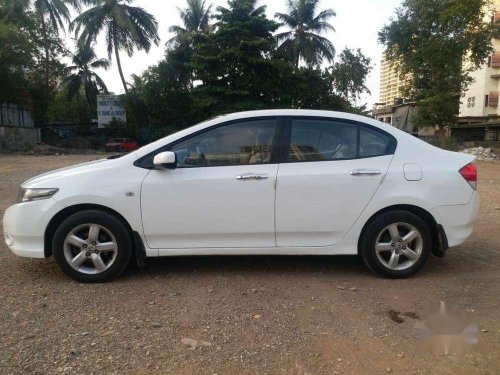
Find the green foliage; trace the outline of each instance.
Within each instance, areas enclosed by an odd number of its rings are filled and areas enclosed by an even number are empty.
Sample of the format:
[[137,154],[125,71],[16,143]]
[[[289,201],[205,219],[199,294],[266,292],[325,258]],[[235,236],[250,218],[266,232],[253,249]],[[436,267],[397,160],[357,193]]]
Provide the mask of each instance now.
[[212,13],[213,4],[207,5],[205,0],[186,0],[188,6],[184,9],[178,8],[179,14],[183,22],[183,26],[174,25],[169,28],[170,32],[176,35],[167,42],[167,46],[174,47],[182,43],[190,43],[192,38],[195,34],[209,32],[211,31],[211,27],[209,23]]
[[363,108],[357,109],[354,105],[362,93],[366,92],[365,80],[371,69],[369,60],[359,51],[344,50],[337,62],[328,69],[321,69],[317,67],[297,67],[293,61],[279,51],[277,41],[273,34],[280,25],[266,17],[264,6],[257,7],[255,0],[234,0],[229,2],[227,8],[217,8],[215,28],[209,32],[196,32],[170,46],[163,61],[151,68],[139,77],[135,77],[127,102],[127,115],[129,122],[140,124],[138,137],[143,142],[147,142],[215,116],[236,111],[279,108],[319,109],[362,112]]
[[148,52],[153,44],[158,45],[160,40],[158,33],[158,24],[154,16],[140,7],[133,7],[128,5],[132,0],[90,0],[95,6],[80,14],[71,24],[71,28],[79,38],[79,44],[90,46],[96,39],[99,34],[104,31],[106,36],[107,50],[110,59],[114,50],[121,79],[126,93],[128,93],[128,88],[123,73],[119,54],[119,50],[123,50],[131,57],[136,49]]
[[336,92],[347,101],[351,100],[356,103],[360,98],[361,94],[366,93],[370,93],[369,89],[365,85],[367,77],[373,69],[371,65],[371,59],[365,56],[360,49],[352,50],[345,48],[339,56],[339,61],[335,62],[329,70]]
[[319,66],[325,58],[331,63],[335,55],[335,49],[331,41],[319,34],[334,30],[333,26],[327,21],[331,18],[335,17],[336,13],[331,9],[326,9],[315,14],[321,0],[288,0],[288,6],[287,13],[276,13],[276,17],[290,30],[276,35],[276,39],[280,44],[279,50],[282,52],[298,65],[302,58],[308,66]]
[[[121,68],[119,51],[125,51],[130,57],[137,48],[148,51],[153,44],[159,44],[158,26],[153,16],[140,7],[130,6],[131,0],[0,0],[0,100],[17,103],[31,107],[37,126],[51,122],[70,122],[76,124],[81,135],[95,115],[95,97],[98,92],[106,92],[106,85],[93,70],[108,67],[110,63],[105,59],[97,59],[91,47],[100,34],[105,34],[109,57],[114,52],[126,94],[122,99],[127,112],[127,124],[113,123],[103,135],[135,138],[145,143],[214,116],[235,111],[278,108],[300,108],[351,111],[362,111],[354,107],[361,94],[366,91],[365,80],[370,70],[370,61],[358,51],[346,50],[333,62],[333,45],[318,34],[332,29],[327,20],[335,14],[331,10],[317,11],[318,0],[297,0],[291,3],[290,17],[296,17],[298,23],[284,16],[290,29],[298,30],[302,27],[307,40],[297,41],[297,49],[292,51],[279,44],[275,34],[281,25],[265,16],[266,6],[258,6],[257,0],[229,0],[227,7],[220,7],[214,12],[207,0],[188,0],[185,8],[179,10],[183,25],[170,28],[176,35],[167,45],[165,59],[139,76],[133,75],[130,83],[126,82]],[[70,23],[70,30],[75,31],[78,39],[77,50],[73,55],[66,50],[59,35],[65,28],[69,15],[69,6],[79,10],[80,3],[92,6]],[[62,57],[70,55],[73,62],[65,68],[61,63]],[[321,70],[320,63],[325,58],[334,64]],[[303,67],[297,65],[298,57],[309,63]]]
[[390,23],[383,28],[379,35],[380,42],[386,46],[389,60],[400,63],[400,74],[411,78],[411,83],[406,90],[406,96],[415,99],[420,109],[414,120],[418,126],[438,126],[441,130],[446,126],[454,124],[458,111],[460,98],[472,81],[470,74],[481,65],[492,51],[491,41],[495,28],[485,21],[491,14],[490,2],[485,0],[405,0]]
[[21,32],[17,25],[0,23],[0,44],[3,48],[0,48],[0,102],[9,102],[22,105],[26,104],[26,97],[29,91],[30,82],[27,72],[32,69],[34,64],[33,57],[36,47],[28,37]]
[[275,47],[275,42],[272,33],[278,28],[278,24],[266,18],[265,11],[265,6],[256,7],[256,0],[236,0],[228,2],[229,8],[218,7],[218,13],[215,17],[217,21],[217,30],[211,34],[197,35],[194,41],[194,52],[190,64],[196,80],[201,81],[201,85],[197,86],[194,91],[194,99],[201,112],[211,115],[229,112],[268,107],[270,103],[276,102],[276,96],[275,87],[271,84],[281,72],[279,63],[269,58]]
[[103,80],[92,70],[98,68],[109,69],[111,62],[106,59],[97,59],[94,51],[92,47],[88,46],[77,45],[77,49],[76,53],[68,53],[72,60],[73,65],[65,67],[66,76],[62,81],[61,85],[66,88],[68,101],[79,95],[83,88],[90,110],[95,114],[97,102],[97,95],[100,93],[108,94],[107,88]]
[[47,109],[47,118],[50,123],[57,122],[73,123],[82,126],[87,126],[95,115],[90,109],[84,97],[83,88],[80,88],[80,95],[76,96],[69,100],[68,99],[68,93],[66,89],[63,89],[56,92]]
[[0,90],[3,100],[19,104],[30,108],[36,124],[42,125],[47,122],[47,110],[50,102],[53,98],[57,80],[62,71],[61,56],[64,51],[63,43],[57,32],[63,27],[63,21],[69,17],[69,11],[66,4],[75,5],[75,1],[51,0],[0,0],[0,38],[2,47],[0,53],[0,70],[3,82]]

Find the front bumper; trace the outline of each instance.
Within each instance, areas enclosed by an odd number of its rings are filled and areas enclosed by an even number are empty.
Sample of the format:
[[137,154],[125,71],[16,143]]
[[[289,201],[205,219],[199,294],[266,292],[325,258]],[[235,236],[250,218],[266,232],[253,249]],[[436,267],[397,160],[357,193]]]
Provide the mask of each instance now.
[[479,193],[475,190],[468,204],[463,205],[441,206],[435,208],[431,210],[431,213],[437,221],[443,228],[449,247],[459,246],[464,243],[471,234],[473,230],[473,226],[479,210]]
[[63,207],[53,199],[48,199],[23,203],[16,204],[8,208],[5,213],[3,219],[4,237],[8,247],[15,254],[22,257],[37,258],[45,258],[44,241],[45,231],[50,221]]

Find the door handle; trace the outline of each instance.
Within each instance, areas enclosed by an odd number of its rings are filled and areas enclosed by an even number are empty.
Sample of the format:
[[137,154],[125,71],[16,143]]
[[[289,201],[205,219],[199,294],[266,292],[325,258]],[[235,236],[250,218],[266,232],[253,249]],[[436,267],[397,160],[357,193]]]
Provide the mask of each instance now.
[[267,179],[270,177],[266,174],[243,174],[245,175],[240,175],[236,176],[236,179],[240,181],[251,180],[260,180]]
[[350,170],[350,175],[355,176],[365,176],[378,175],[382,174],[382,171],[377,169],[356,169],[351,171]]

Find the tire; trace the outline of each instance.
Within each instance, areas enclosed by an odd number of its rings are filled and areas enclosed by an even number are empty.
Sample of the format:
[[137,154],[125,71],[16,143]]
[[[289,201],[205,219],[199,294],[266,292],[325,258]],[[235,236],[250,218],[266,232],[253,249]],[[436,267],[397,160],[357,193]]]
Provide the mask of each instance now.
[[421,218],[414,214],[403,210],[396,210],[383,213],[367,224],[360,242],[360,254],[365,264],[373,271],[387,278],[407,278],[417,273],[425,264],[431,252],[432,245],[431,234],[427,225]]
[[129,262],[133,251],[131,235],[124,224],[116,217],[103,211],[95,210],[86,210],[74,214],[63,221],[56,231],[53,240],[53,253],[56,263],[65,274],[74,280],[85,283],[92,283],[108,281],[117,276],[125,269]]

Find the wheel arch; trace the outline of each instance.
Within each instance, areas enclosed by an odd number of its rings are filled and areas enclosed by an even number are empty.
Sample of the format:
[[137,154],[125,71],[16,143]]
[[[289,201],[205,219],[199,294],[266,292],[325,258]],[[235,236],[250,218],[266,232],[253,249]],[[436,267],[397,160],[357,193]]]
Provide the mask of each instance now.
[[442,227],[430,212],[418,206],[405,204],[399,204],[386,207],[378,211],[371,216],[364,225],[358,240],[358,251],[359,253],[360,246],[366,230],[373,220],[382,214],[389,211],[395,211],[397,210],[410,212],[422,219],[427,225],[431,233],[432,245],[432,253],[436,256],[443,257],[448,246],[446,235]]
[[124,224],[128,231],[135,246],[134,235],[132,228],[126,219],[118,212],[106,206],[95,204],[77,204],[65,208],[58,212],[50,221],[45,231],[44,238],[44,254],[46,258],[52,255],[52,241],[55,233],[60,224],[68,217],[78,212],[85,210],[97,210],[105,212],[114,216],[120,220]]

